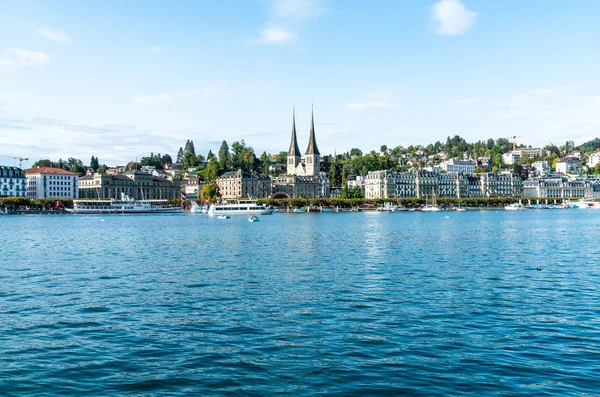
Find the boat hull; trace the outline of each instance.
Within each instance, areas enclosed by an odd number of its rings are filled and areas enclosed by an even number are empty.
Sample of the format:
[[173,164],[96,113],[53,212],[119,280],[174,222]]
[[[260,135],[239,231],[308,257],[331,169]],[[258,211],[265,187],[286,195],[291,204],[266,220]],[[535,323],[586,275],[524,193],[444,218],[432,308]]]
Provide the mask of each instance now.
[[176,208],[159,208],[147,210],[145,209],[107,209],[103,210],[75,209],[66,209],[67,212],[75,214],[147,214],[170,213],[181,213],[185,211],[182,208],[178,207]]
[[273,209],[264,208],[259,210],[253,209],[235,210],[223,208],[219,210],[219,206],[211,209],[207,212],[209,216],[218,216],[222,215],[235,216],[243,215],[241,216],[262,215],[270,215],[273,213]]

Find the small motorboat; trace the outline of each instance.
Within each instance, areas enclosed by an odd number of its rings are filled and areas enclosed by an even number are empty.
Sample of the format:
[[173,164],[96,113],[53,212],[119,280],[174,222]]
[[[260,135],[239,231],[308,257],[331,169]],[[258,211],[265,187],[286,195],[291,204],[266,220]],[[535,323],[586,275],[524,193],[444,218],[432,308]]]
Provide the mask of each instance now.
[[259,218],[258,217],[253,215],[254,216],[250,216],[248,220],[250,221],[248,222],[258,222],[259,220]]
[[230,219],[230,216],[228,215],[221,215],[217,216],[217,219]]
[[455,208],[455,211],[459,212],[463,212],[467,210],[468,209],[461,207],[457,207],[459,208]]
[[295,213],[304,213],[307,211],[303,208],[297,208],[292,211]]

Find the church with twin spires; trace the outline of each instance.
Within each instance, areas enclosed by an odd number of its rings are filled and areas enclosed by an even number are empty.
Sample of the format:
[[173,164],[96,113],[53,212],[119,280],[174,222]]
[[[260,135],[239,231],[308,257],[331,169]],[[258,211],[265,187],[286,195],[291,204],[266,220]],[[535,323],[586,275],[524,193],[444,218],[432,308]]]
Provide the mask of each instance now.
[[287,156],[287,173],[278,176],[273,179],[273,198],[313,198],[317,197],[324,198],[329,197],[330,191],[330,183],[325,173],[320,170],[320,153],[317,146],[315,133],[314,118],[314,111],[311,111],[311,121],[308,145],[303,160],[299,147],[297,138],[295,118],[295,107],[293,110],[293,118],[291,140]]

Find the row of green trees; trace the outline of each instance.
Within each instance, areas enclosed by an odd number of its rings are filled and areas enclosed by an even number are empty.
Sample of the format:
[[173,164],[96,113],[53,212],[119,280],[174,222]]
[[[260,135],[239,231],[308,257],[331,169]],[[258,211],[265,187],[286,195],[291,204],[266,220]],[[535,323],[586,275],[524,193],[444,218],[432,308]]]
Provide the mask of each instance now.
[[[24,197],[4,197],[0,199],[0,208],[8,208],[9,210],[13,210],[20,209],[25,207],[29,207],[30,209],[43,210],[47,210],[52,209],[56,206],[57,200],[49,198],[45,199],[32,199]],[[64,207],[69,208],[73,207],[73,199],[60,199],[60,201]]]

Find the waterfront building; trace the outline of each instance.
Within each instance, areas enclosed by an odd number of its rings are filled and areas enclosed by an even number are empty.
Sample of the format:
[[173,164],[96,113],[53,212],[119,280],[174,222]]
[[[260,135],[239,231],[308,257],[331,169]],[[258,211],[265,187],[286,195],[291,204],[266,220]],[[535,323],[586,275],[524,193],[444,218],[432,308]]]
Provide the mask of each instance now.
[[434,195],[439,198],[497,197],[521,197],[523,186],[520,176],[515,173],[483,173],[468,176],[460,173],[437,173],[425,171],[417,171],[413,173],[396,173],[390,170],[368,172],[364,182],[364,197],[368,199],[401,198],[430,198]]
[[438,175],[438,185],[436,189],[436,197],[445,198],[443,197],[454,198],[463,198],[468,197],[467,183],[467,179],[465,175],[461,173],[453,172],[448,173],[443,173]]
[[419,170],[414,172],[415,178],[415,192],[417,198],[422,198],[433,197],[434,194],[437,194],[438,180],[438,173],[432,172]]
[[267,176],[238,170],[238,171],[227,172],[217,178],[216,182],[219,188],[220,195],[223,199],[256,198],[265,198],[270,197],[272,192],[271,179]]
[[27,182],[27,197],[37,199],[53,198],[62,199],[66,198],[73,199],[78,198],[78,186],[79,176],[73,172],[67,171],[61,168],[47,167],[37,167],[25,170]]
[[25,173],[21,168],[10,166],[0,166],[0,197],[27,197],[27,185]]
[[[415,175],[407,172],[398,173],[391,170],[380,170],[378,171],[372,171],[368,173],[363,182],[360,176],[357,176],[357,181],[348,181],[348,188],[353,185],[358,186],[359,182],[364,188],[364,198],[369,199],[406,198],[416,197],[416,188]],[[354,182],[351,186],[350,182]]]
[[177,199],[181,198],[181,179],[177,178],[161,178],[141,171],[133,170],[122,174],[112,175],[106,175],[96,174],[79,178],[79,198],[105,198],[120,199],[122,194],[124,194],[136,200],[165,199]]
[[555,177],[539,178],[528,180],[523,182],[523,198],[567,198],[590,197],[600,197],[600,184],[578,179],[570,181],[566,177],[556,176]]
[[449,173],[455,172],[462,173],[470,174],[475,173],[476,165],[473,161],[469,160],[463,160],[451,159],[441,163],[440,166],[441,169]]
[[493,197],[513,197],[517,198],[522,197],[523,191],[523,182],[519,174],[511,172],[496,173],[492,172],[478,174],[480,178],[481,194],[479,197],[484,197],[488,198]]
[[330,194],[330,183],[325,172],[321,171],[320,160],[320,153],[317,146],[314,123],[314,112],[311,113],[311,122],[308,145],[303,160],[299,149],[297,138],[295,122],[295,109],[293,112],[293,121],[291,139],[287,157],[287,173],[277,176],[272,179],[272,190],[274,198],[294,198],[298,197],[309,198],[318,197],[327,198]]

